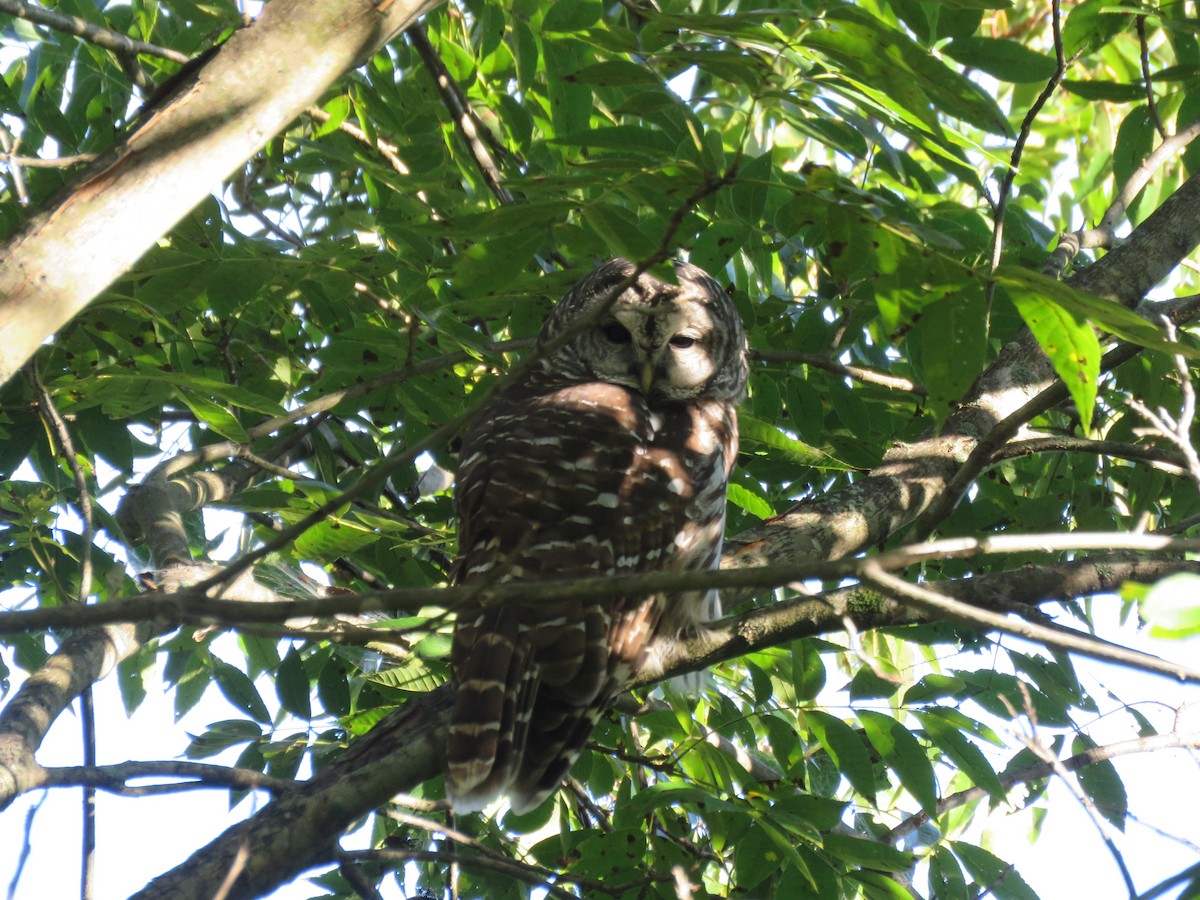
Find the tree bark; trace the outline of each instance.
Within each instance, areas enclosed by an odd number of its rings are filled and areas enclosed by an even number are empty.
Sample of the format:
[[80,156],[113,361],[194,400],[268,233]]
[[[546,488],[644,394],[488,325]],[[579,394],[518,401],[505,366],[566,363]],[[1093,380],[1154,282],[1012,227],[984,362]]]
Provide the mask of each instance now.
[[212,58],[185,79],[174,92],[127,140],[85,171],[67,193],[0,246],[0,384],[5,382],[31,357],[38,347],[126,270],[194,206],[318,98],[336,80],[441,0],[401,0],[378,6],[369,0],[272,0],[252,26],[233,35]]

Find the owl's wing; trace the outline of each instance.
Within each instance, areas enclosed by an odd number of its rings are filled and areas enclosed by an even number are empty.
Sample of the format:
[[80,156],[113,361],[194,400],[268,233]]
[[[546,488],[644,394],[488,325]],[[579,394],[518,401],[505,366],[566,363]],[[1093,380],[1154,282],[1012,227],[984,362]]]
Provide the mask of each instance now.
[[[515,392],[497,399],[465,439],[456,492],[460,542],[454,577],[458,583],[483,585],[514,580],[559,579],[712,566],[719,555],[725,480],[736,437],[696,441],[691,413],[681,407],[677,416],[651,417],[639,395],[615,385],[590,383],[532,397]],[[448,746],[447,789],[458,811],[481,808],[498,794],[508,792],[517,811],[534,807],[562,781],[606,704],[639,667],[663,615],[664,597],[486,606],[460,612],[451,651],[458,684]]]

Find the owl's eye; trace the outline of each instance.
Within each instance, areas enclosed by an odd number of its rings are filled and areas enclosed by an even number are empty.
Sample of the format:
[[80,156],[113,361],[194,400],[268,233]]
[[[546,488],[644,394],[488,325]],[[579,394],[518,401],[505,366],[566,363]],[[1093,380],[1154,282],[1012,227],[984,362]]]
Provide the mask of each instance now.
[[603,326],[602,331],[606,339],[611,343],[620,345],[629,344],[632,340],[631,333],[623,326],[618,323],[614,322]]
[[696,343],[696,339],[685,335],[676,335],[668,341],[670,346],[676,349],[686,349],[691,347]]

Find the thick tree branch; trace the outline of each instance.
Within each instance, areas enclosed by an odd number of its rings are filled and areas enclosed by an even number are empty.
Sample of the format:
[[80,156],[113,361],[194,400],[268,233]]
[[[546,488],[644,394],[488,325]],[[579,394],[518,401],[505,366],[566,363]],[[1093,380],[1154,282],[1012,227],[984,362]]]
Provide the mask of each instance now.
[[254,25],[235,34],[123,143],[87,169],[64,197],[31,221],[0,248],[7,265],[0,269],[0,384],[8,380],[48,337],[91,301],[222,180],[313,103],[331,83],[434,5],[437,0],[399,0],[382,6],[366,0],[330,0],[318,4],[296,0],[279,0],[267,5]]
[[[1000,445],[1019,430],[1022,421],[1008,418],[1057,382],[1051,365],[1029,333],[1023,330],[1000,354],[966,394],[959,408],[949,416],[940,434],[909,445],[896,445],[867,477],[819,499],[806,501],[731,540],[732,565],[744,567],[784,561],[838,558],[880,544],[944,499],[955,476],[981,441],[990,438],[1001,423],[1009,433],[1001,435]],[[1200,175],[1194,175],[1132,233],[1127,241],[1094,264],[1074,274],[1073,286],[1132,307],[1200,244]]]

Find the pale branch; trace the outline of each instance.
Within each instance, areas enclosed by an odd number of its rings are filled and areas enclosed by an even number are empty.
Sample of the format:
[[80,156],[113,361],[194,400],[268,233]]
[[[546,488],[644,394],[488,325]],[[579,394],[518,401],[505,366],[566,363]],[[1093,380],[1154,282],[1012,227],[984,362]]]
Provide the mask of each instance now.
[[64,168],[93,162],[98,158],[97,154],[91,153],[47,159],[39,157],[21,156],[6,152],[0,155],[0,162],[21,168]]
[[[221,788],[237,790],[264,790],[277,796],[295,788],[297,782],[272,776],[250,769],[174,760],[166,761],[133,761],[117,764],[94,766],[45,767],[40,770],[40,782],[33,787],[57,787],[88,786],[126,796],[168,793],[201,788]],[[147,778],[163,778],[186,779],[147,785],[134,785],[129,782]]]
[[[1166,734],[1139,738],[1091,748],[1061,760],[1058,764],[1067,772],[1077,772],[1093,764],[1137,753],[1148,753],[1177,748],[1200,750],[1200,732],[1188,733],[1173,732]],[[1054,775],[1055,766],[1046,760],[1018,770],[999,774],[1000,782],[1006,790]],[[963,805],[989,798],[987,790],[980,787],[972,787],[939,800],[936,808],[939,816]],[[906,819],[895,827],[881,840],[885,843],[893,844],[914,833],[930,819],[926,812],[920,812]]]
[[[1180,354],[1174,354],[1173,360],[1179,380],[1181,395],[1181,407],[1179,413],[1173,416],[1162,408],[1152,411],[1135,397],[1127,398],[1127,404],[1152,425],[1152,432],[1176,447],[1184,461],[1183,467],[1194,483],[1200,488],[1200,458],[1191,437],[1196,411],[1196,396],[1187,360]],[[1175,342],[1176,334],[1174,323],[1168,318],[1164,318],[1168,339]]]
[[863,582],[906,603],[916,605],[933,617],[940,617],[964,623],[983,630],[1005,633],[1041,644],[1049,648],[1062,650],[1144,671],[1171,677],[1183,682],[1200,684],[1200,671],[1063,627],[1048,627],[1031,622],[1022,622],[1006,615],[961,602],[938,592],[906,581],[885,571],[869,558],[862,570]]
[[1061,275],[1080,250],[1112,246],[1115,239],[1115,230],[1124,219],[1127,210],[1158,169],[1200,136],[1200,117],[1180,130],[1163,139],[1157,148],[1145,157],[1121,188],[1095,228],[1084,228],[1062,235],[1056,248],[1047,261],[1044,273],[1056,278]]
[[860,366],[845,364],[827,355],[797,351],[773,349],[751,349],[748,354],[750,359],[762,361],[771,364],[802,364],[848,377],[866,384],[870,384],[923,396],[927,393],[925,388],[908,379]]
[[[1035,708],[1028,687],[1023,681],[1018,684],[1022,696],[1024,713],[1029,723],[1027,730],[1015,734],[1032,754],[1049,765],[1067,789],[1084,808],[1121,873],[1131,900],[1136,900],[1137,892],[1127,865],[1114,840],[1111,831],[1095,803],[1075,780],[1070,777],[1070,773],[1058,758],[1054,750],[1047,746],[1039,735]],[[1008,696],[1000,695],[1000,699],[1014,721],[1018,719],[1017,710]]]
[[[0,712],[0,810],[4,809],[18,796],[37,784],[42,775],[42,768],[36,761],[34,755],[52,724],[73,700],[92,683],[106,676],[119,661],[127,657],[150,636],[150,627],[143,625],[109,625],[70,634],[44,664],[25,681]],[[76,606],[75,609],[93,609],[97,606]]]
[[997,555],[1121,550],[1161,554],[1200,552],[1200,540],[1118,532],[1077,532],[1061,534],[999,535],[983,538],[955,538],[904,546],[869,557],[710,571],[655,572],[604,577],[385,590],[304,599],[283,598],[243,572],[227,586],[217,577],[229,569],[209,564],[184,564],[157,573],[165,589],[93,606],[20,610],[0,613],[0,635],[60,628],[81,628],[121,622],[153,622],[155,626],[265,624],[360,613],[417,613],[431,607],[452,611],[474,604],[535,604],[552,600],[589,600],[716,588],[728,593],[747,594],[777,589],[808,580],[835,581],[862,576],[865,571],[894,570],[929,561]]
[[82,18],[62,13],[22,0],[0,0],[0,11],[36,24],[78,37],[97,46],[125,55],[143,55],[157,57],[181,64],[187,63],[190,59],[186,54],[138,40],[94,24]]
[[130,136],[87,168],[55,204],[30,219],[0,247],[0,255],[10,264],[0,269],[0,383],[6,382],[47,339],[133,264],[183,216],[274,136],[308,108],[332,83],[435,5],[437,0],[397,0],[383,5],[367,0],[330,0],[316,4],[302,0],[273,0],[251,26],[237,31],[202,65],[182,79],[174,92],[147,115]]

